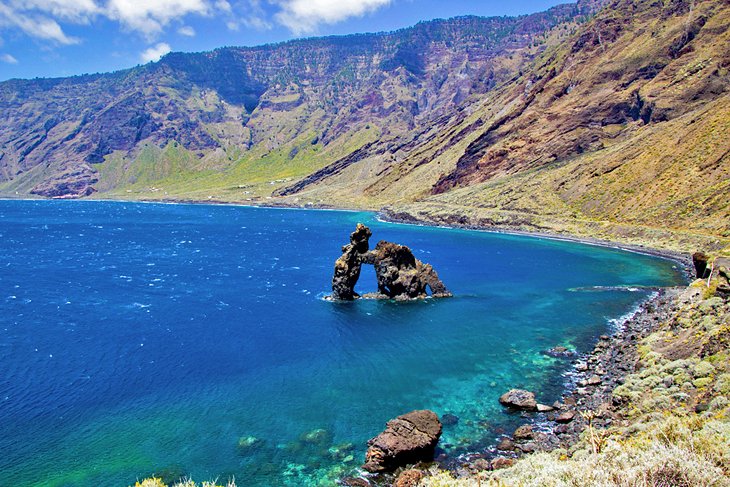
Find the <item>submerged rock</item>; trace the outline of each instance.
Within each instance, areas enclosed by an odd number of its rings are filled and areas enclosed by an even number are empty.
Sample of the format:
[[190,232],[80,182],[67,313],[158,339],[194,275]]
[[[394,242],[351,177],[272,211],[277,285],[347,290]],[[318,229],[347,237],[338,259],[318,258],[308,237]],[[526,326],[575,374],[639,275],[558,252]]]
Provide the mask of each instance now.
[[534,393],[525,390],[513,389],[499,397],[499,402],[503,405],[518,410],[533,411],[537,410],[537,404]]
[[451,426],[455,425],[459,423],[459,417],[455,415],[450,413],[442,414],[441,421],[444,426]]
[[556,346],[543,352],[545,355],[557,358],[565,358],[574,356],[577,353],[573,350],[563,346]]
[[237,449],[240,455],[247,455],[262,447],[264,443],[262,440],[253,436],[240,437],[237,444]]
[[433,461],[435,448],[441,435],[442,427],[437,415],[433,412],[428,410],[417,410],[398,417],[388,422],[384,431],[368,442],[369,447],[366,454],[366,462],[362,468],[372,473],[391,471],[399,467],[423,461]]
[[359,297],[354,288],[359,279],[362,265],[369,264],[375,267],[378,289],[378,297],[407,300],[424,298],[428,296],[429,288],[433,297],[448,297],[452,296],[431,265],[422,262],[416,258],[408,247],[385,241],[379,242],[374,250],[369,251],[369,239],[372,233],[368,227],[360,223],[350,237],[350,244],[343,246],[343,253],[336,262],[332,284],[333,291],[332,298],[336,300],[352,300]]

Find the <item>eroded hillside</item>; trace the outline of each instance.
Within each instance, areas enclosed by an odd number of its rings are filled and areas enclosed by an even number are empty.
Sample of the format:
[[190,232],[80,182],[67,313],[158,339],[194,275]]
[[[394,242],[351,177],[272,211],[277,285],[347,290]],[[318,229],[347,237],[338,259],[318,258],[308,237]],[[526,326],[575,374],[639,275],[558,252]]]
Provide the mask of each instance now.
[[95,193],[130,194],[158,193],[195,199],[207,196],[230,200],[256,199],[270,195],[271,191],[379,141],[398,143],[400,137],[429,126],[436,119],[453,114],[470,95],[483,94],[505,82],[533,58],[544,35],[555,26],[585,18],[593,6],[562,5],[543,13],[515,18],[486,18],[468,17],[428,22],[393,33],[310,39],[252,48],[223,48],[209,53],[167,55],[159,62],[116,73],[49,80],[14,80],[0,84],[0,192],[58,197],[88,196]]
[[730,245],[730,210],[728,203],[730,136],[730,4],[724,0],[609,0],[559,6],[543,13],[515,18],[463,18],[429,22],[392,33],[311,39],[254,48],[224,48],[209,53],[171,54],[155,63],[116,73],[55,80],[11,81],[0,84],[0,194],[141,199],[178,199],[378,209],[386,206],[391,214],[404,219],[462,225],[490,225],[532,231],[561,232],[683,249],[699,246],[720,251]]

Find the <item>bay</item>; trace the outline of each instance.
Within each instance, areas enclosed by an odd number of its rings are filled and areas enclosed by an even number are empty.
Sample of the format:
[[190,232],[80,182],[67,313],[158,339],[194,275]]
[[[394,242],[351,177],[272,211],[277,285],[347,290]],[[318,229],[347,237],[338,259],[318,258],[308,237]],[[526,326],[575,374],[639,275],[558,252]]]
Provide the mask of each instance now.
[[[650,287],[681,284],[684,278],[674,262],[634,253],[577,243],[482,232],[382,223],[369,213],[215,206],[76,201],[0,201],[0,485],[125,486],[150,474],[191,475],[198,480],[236,478],[240,485],[329,485],[340,476],[354,472],[363,460],[366,441],[381,431],[387,420],[411,410],[426,408],[459,416],[458,424],[445,427],[441,447],[451,456],[493,441],[500,428],[511,428],[518,419],[502,410],[496,399],[512,386],[535,390],[541,402],[551,403],[559,397],[569,362],[541,353],[560,344],[587,353],[599,335],[651,293]],[[382,238],[410,246],[418,258],[433,265],[455,298],[417,302],[363,301],[336,304],[322,299],[329,291],[334,262],[358,221],[373,229],[372,245]],[[357,289],[361,292],[376,290],[374,271],[364,271]]]

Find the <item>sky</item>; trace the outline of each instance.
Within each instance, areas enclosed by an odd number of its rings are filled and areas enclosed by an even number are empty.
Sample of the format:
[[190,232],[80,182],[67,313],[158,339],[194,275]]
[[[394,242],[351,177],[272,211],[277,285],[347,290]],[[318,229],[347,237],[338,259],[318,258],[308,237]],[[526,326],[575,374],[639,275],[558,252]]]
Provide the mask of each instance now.
[[517,15],[542,11],[554,5],[571,1],[541,0],[0,0],[0,81],[12,78],[59,77],[90,73],[114,71],[156,61],[169,51],[195,52],[206,51],[225,46],[251,46],[303,37],[386,31],[413,25],[420,21],[464,15],[496,16],[503,15]]

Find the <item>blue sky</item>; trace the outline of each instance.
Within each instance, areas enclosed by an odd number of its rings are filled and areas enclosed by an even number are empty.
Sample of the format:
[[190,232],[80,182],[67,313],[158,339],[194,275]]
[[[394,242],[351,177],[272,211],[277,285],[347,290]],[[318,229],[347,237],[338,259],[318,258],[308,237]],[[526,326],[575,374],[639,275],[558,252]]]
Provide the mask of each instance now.
[[117,70],[156,60],[167,51],[204,51],[223,46],[249,46],[301,37],[391,30],[412,25],[419,21],[463,15],[516,15],[541,11],[562,2],[553,0],[244,0],[0,0],[0,80],[13,78],[54,77]]

